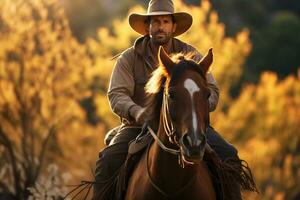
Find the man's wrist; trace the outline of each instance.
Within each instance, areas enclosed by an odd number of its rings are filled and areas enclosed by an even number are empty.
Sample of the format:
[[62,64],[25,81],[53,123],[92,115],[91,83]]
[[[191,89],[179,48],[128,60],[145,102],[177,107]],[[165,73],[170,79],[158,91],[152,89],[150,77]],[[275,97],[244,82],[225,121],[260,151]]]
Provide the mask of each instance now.
[[138,111],[142,109],[143,108],[137,105],[132,105],[129,109],[129,116],[136,120],[136,116],[138,112]]

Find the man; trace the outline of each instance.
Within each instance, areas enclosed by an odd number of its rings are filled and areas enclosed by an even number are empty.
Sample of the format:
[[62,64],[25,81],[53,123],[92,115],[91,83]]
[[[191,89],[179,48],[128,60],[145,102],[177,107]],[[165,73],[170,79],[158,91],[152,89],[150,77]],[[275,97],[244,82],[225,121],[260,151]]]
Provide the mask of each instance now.
[[[184,12],[174,12],[173,4],[172,0],[151,0],[149,3],[147,14],[131,14],[129,18],[129,23],[132,29],[143,35],[135,41],[134,45],[122,53],[119,57],[114,67],[108,92],[108,96],[111,108],[121,119],[122,125],[115,130],[116,134],[108,146],[100,152],[99,159],[96,166],[94,194],[94,198],[98,200],[97,193],[102,184],[111,178],[118,170],[125,160],[128,149],[128,142],[133,139],[140,133],[142,124],[147,120],[147,114],[143,108],[145,106],[146,98],[144,87],[153,71],[158,65],[157,52],[161,44],[169,54],[183,52],[183,53],[194,52],[196,62],[200,61],[201,56],[194,47],[179,40],[174,38],[188,30],[192,24],[192,16]],[[207,141],[222,159],[230,157],[237,157],[237,150],[231,145],[225,141],[210,127],[207,136]],[[211,73],[207,73],[207,78],[211,94],[209,99],[210,107],[210,111],[215,110],[219,97],[219,90]],[[105,198],[110,199],[109,194]]]

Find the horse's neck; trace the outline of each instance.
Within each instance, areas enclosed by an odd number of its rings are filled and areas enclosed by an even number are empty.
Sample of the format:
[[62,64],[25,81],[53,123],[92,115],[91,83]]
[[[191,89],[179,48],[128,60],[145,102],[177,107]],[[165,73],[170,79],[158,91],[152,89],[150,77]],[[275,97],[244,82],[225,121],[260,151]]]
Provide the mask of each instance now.
[[[179,164],[177,155],[174,155],[165,151],[159,146],[157,142],[155,142],[150,149],[148,162],[149,166],[149,170],[152,177],[157,184],[166,187],[167,189],[173,187],[182,187],[182,184],[187,183],[195,174],[196,166],[192,165],[189,165],[184,168],[182,168]],[[160,126],[157,134],[160,139],[164,145],[170,148],[176,149],[178,148],[175,144],[170,143],[168,138],[162,127]]]

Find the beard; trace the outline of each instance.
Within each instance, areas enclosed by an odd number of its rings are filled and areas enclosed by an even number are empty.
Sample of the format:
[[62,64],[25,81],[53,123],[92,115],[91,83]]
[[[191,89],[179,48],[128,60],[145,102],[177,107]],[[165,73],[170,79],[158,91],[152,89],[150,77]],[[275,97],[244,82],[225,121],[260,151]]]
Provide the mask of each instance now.
[[159,45],[164,45],[168,43],[172,37],[172,35],[170,32],[169,34],[162,31],[158,31],[156,32],[155,32],[151,34],[150,33],[151,40],[152,40],[154,44]]

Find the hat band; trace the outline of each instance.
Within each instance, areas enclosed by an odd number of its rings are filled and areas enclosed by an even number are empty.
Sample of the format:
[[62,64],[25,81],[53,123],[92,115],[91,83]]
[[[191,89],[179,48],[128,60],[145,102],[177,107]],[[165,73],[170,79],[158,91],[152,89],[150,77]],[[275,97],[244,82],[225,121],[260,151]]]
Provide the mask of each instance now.
[[173,15],[174,13],[166,11],[154,11],[152,12],[148,12],[147,14],[143,14],[144,16],[148,16],[163,15]]

